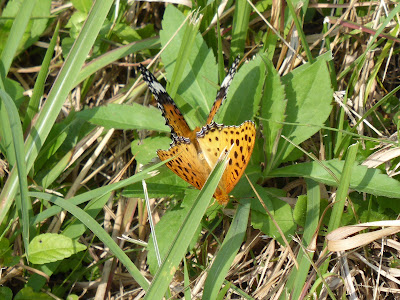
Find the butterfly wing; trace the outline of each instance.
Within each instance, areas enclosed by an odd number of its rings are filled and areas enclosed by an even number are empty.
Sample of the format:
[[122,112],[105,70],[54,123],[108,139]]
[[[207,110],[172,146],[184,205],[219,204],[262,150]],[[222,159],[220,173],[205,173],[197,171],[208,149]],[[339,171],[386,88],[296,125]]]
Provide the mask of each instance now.
[[228,201],[227,198],[229,194],[240,179],[246,168],[250,159],[255,143],[255,136],[256,132],[254,123],[251,121],[246,121],[239,126],[226,126],[217,124],[214,122],[203,127],[197,134],[197,139],[205,159],[211,168],[213,168],[217,162],[222,151],[227,151],[232,147],[229,157],[229,161],[226,169],[219,184],[220,194],[216,190],[216,195],[214,195],[220,203]]
[[159,109],[162,111],[162,114],[166,121],[166,123],[171,129],[173,136],[178,137],[182,136],[187,138],[193,134],[188,125],[186,121],[178,108],[172,99],[168,94],[163,86],[159,82],[151,72],[147,70],[144,66],[140,64],[139,67],[142,74],[144,80],[148,85],[150,90],[154,96],[158,104]]
[[158,157],[163,161],[173,157],[175,157],[166,163],[167,167],[180,177],[198,189],[201,189],[206,181],[211,170],[208,166],[207,162],[200,159],[196,149],[192,142],[186,138],[175,138],[171,146],[167,151],[163,150],[158,150],[157,153]]
[[233,63],[228,73],[222,83],[220,89],[217,93],[216,98],[207,119],[207,123],[205,124],[210,124],[213,120],[215,115],[220,107],[222,105],[226,98],[229,87],[237,70],[240,60],[238,56]]

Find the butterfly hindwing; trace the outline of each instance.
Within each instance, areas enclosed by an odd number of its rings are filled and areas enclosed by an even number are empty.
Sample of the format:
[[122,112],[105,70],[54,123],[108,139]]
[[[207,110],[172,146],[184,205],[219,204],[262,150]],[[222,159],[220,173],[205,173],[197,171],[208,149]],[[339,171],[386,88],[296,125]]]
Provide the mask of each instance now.
[[198,153],[195,147],[192,142],[188,139],[184,138],[175,138],[171,146],[167,151],[163,150],[158,150],[157,153],[158,157],[163,161],[172,158],[169,162],[166,163],[167,167],[180,177],[198,189],[202,188],[211,170],[208,166],[206,162],[199,159]]
[[212,169],[218,160],[222,152],[230,150],[228,165],[222,177],[219,187],[227,194],[229,194],[240,179],[248,164],[255,144],[255,136],[256,132],[254,123],[251,121],[246,121],[238,126],[226,126],[218,124],[214,122],[203,127],[197,134],[197,139],[205,159]]

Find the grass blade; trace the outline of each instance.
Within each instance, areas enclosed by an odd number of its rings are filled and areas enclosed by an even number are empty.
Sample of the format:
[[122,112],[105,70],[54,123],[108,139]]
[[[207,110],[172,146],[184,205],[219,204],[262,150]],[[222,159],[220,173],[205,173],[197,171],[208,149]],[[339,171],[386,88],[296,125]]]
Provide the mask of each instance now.
[[184,74],[184,70],[189,58],[191,51],[188,51],[188,49],[192,49],[201,22],[202,16],[195,13],[191,18],[188,23],[185,29],[182,42],[177,58],[176,63],[172,77],[171,83],[169,87],[169,92],[171,97],[174,98],[176,95],[179,85],[182,80],[182,75]]
[[229,230],[219,251],[209,271],[204,287],[203,299],[216,299],[220,288],[231,265],[242,243],[247,227],[250,209],[250,202],[247,202],[242,205],[239,205]]
[[[5,90],[5,81],[11,65],[22,39],[28,24],[33,8],[35,5],[36,1],[25,0],[22,5],[13,23],[6,43],[0,57],[0,89]],[[4,125],[0,127],[1,133],[1,143],[6,149],[9,162],[12,167],[15,163],[14,150],[8,148],[12,143],[12,137],[9,130],[8,125]],[[0,117],[3,122],[7,119],[7,113],[2,106],[0,101]],[[5,206],[7,207],[9,202],[7,200],[7,204]],[[0,204],[0,209],[4,205]],[[1,224],[1,217],[0,222]]]
[[71,213],[91,230],[110,250],[125,266],[133,277],[142,288],[147,289],[149,285],[148,281],[144,277],[131,260],[123,251],[114,241],[111,237],[97,222],[97,221],[79,207],[64,199],[56,196],[43,193],[32,193],[32,196],[46,200],[51,202],[59,206],[63,209]]
[[231,46],[230,63],[232,63],[235,58],[240,55],[244,53],[244,50],[246,39],[247,34],[251,9],[250,5],[247,2],[247,0],[240,0],[236,2],[233,22],[232,27],[232,39]]
[[7,42],[1,54],[0,61],[1,62],[0,69],[0,88],[3,89],[3,81],[6,76],[7,75],[12,62],[16,54],[19,45],[22,39],[31,16],[34,7],[36,3],[36,0],[25,0],[21,5],[18,13],[14,21],[12,26],[8,37]]
[[16,164],[18,175],[19,194],[17,200],[17,206],[22,220],[21,225],[22,229],[22,233],[26,254],[28,256],[28,251],[30,223],[30,217],[32,214],[32,207],[30,199],[28,195],[27,172],[25,164],[24,143],[22,129],[17,109],[11,98],[4,91],[0,90],[0,96],[7,112],[13,141],[11,148],[13,148],[15,152]]
[[134,53],[146,50],[152,49],[156,49],[161,47],[159,37],[153,37],[139,41],[136,41],[127,45],[121,46],[121,47],[108,52],[101,56],[95,59],[83,67],[79,73],[74,83],[74,87],[80,83],[93,74],[102,68],[117,60]]
[[[108,193],[113,191],[141,181],[141,180],[145,180],[154,176],[154,172],[161,166],[165,164],[165,162],[161,162],[128,178],[112,184],[95,189],[68,199],[68,201],[74,204],[74,205],[78,205],[91,200],[92,199],[100,197]],[[61,208],[53,206],[38,214],[33,218],[32,223],[36,224],[60,212],[61,212]]]
[[158,270],[144,299],[161,299],[164,295],[168,288],[177,267],[179,263],[182,259],[193,236],[209,204],[209,202],[216,188],[225,169],[227,160],[225,159],[217,164],[203,188],[197,195],[193,205],[183,223],[180,229],[177,233],[173,241],[170,249],[161,266]]
[[[306,179],[307,185],[307,210],[306,221],[304,229],[303,239],[302,240],[305,247],[309,246],[314,233],[316,228],[318,227],[321,197],[320,192],[320,187],[318,183],[310,179]],[[311,264],[310,260],[314,257],[312,252],[304,252],[300,250],[296,260],[299,262],[299,270],[293,269],[290,275],[290,277],[286,286],[291,293],[294,299],[299,299],[300,293],[301,293],[308,275]]]
[[[37,120],[28,137],[25,144],[25,156],[27,171],[29,171],[33,164],[51,129],[68,94],[73,86],[74,80],[79,72],[99,32],[110,8],[113,3],[111,0],[97,0],[94,4],[86,22],[67,58],[53,86],[43,107],[38,116]],[[10,207],[10,204],[16,193],[17,189],[17,175],[15,171],[12,171],[0,195],[0,223],[3,221]]]
[[[328,233],[338,228],[340,224],[342,218],[344,208],[349,190],[353,167],[356,159],[358,147],[359,143],[357,143],[350,146],[348,150],[341,177],[339,186],[336,192],[336,198],[333,207],[330,219],[328,226]],[[321,267],[321,273],[323,274],[327,271],[330,259],[328,258]]]
[[43,94],[45,82],[49,73],[49,67],[54,53],[54,49],[57,41],[60,24],[58,22],[54,32],[54,33],[49,45],[48,50],[47,50],[40,69],[37,80],[36,80],[32,96],[28,104],[28,105],[24,121],[23,122],[23,126],[24,132],[28,127],[34,116],[38,111],[40,99]]

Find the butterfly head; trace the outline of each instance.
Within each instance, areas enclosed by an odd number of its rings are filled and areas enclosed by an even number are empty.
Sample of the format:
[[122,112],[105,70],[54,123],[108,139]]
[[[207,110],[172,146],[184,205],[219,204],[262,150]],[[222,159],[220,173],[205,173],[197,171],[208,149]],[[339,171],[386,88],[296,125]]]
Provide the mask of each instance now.
[[224,206],[227,205],[230,199],[228,194],[222,190],[218,188],[217,188],[213,196],[217,200],[219,204]]

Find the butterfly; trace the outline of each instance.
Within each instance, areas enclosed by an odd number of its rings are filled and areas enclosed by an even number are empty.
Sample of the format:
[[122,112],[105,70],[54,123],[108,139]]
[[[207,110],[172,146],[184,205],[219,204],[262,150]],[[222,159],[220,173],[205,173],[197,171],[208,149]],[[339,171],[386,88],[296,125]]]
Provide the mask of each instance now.
[[208,117],[205,126],[191,130],[182,114],[172,99],[153,74],[146,69],[143,65],[139,65],[143,78],[156,100],[167,125],[171,128],[172,142],[168,150],[158,150],[157,154],[161,161],[172,159],[165,163],[169,169],[197,189],[202,189],[209,175],[216,164],[222,152],[231,149],[227,166],[213,196],[221,205],[226,205],[229,200],[229,195],[243,174],[248,164],[254,147],[256,131],[253,121],[246,121],[238,126],[227,126],[215,123],[213,120],[218,110],[226,99],[227,92],[239,65],[239,58],[236,59],[222,83]]

